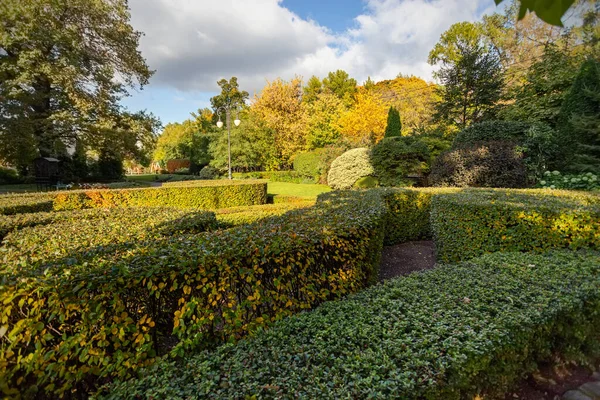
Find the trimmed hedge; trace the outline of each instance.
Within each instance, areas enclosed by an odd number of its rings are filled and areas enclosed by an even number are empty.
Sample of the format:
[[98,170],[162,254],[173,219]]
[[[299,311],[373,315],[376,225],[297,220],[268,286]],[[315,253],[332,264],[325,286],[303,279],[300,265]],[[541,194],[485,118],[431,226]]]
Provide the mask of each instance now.
[[236,226],[252,223],[272,216],[278,216],[292,210],[309,207],[315,204],[315,199],[311,200],[306,200],[302,202],[292,202],[243,207],[229,208],[215,211],[219,226],[223,228],[230,228]]
[[144,208],[138,207],[83,210],[35,214],[24,214],[32,217],[24,219],[14,215],[13,227],[3,239],[2,246],[0,276],[11,274],[18,276],[26,276],[37,273],[38,268],[48,269],[74,265],[90,258],[97,254],[113,253],[128,250],[120,246],[111,245],[126,244],[133,248],[135,242],[156,240],[170,236],[188,233],[199,233],[218,228],[214,213],[203,211],[187,211],[169,208]]
[[600,355],[600,253],[558,251],[543,255],[502,253],[392,280],[349,297],[343,301],[329,302],[310,312],[287,318],[273,327],[235,345],[226,345],[188,357],[178,362],[166,360],[140,372],[138,379],[113,384],[94,395],[95,399],[152,398],[186,399],[193,398],[304,398],[337,399],[341,398],[460,399],[502,394],[524,375],[535,370],[537,362],[548,361],[557,353],[567,360],[579,360]]
[[536,190],[467,190],[460,193],[436,196],[432,199],[431,223],[433,229],[438,261],[455,261],[468,259],[486,253],[501,251],[542,251],[554,248],[565,248],[576,249],[585,248],[600,249],[600,196],[579,192]]
[[127,189],[117,190],[93,190],[60,192],[54,197],[54,210],[64,210],[103,207],[147,207],[166,206],[180,208],[218,209],[220,208],[266,204],[267,188],[267,183],[263,181],[193,181],[166,183],[160,188]]
[[294,313],[309,309],[326,300],[335,299],[360,289],[376,279],[383,240],[383,224],[386,212],[385,204],[376,192],[358,196],[353,194],[342,200],[320,204],[231,229],[192,235],[182,235],[132,244],[113,245],[109,250],[83,260],[75,256],[53,261],[56,268],[40,269],[23,261],[21,270],[1,276],[0,296],[4,302],[0,312],[0,389],[7,397],[19,393],[25,397],[45,395],[60,396],[75,390],[86,392],[93,384],[117,377],[125,378],[141,367],[152,364],[160,354],[182,355],[191,349],[208,348],[228,340],[234,340]]
[[53,206],[53,194],[49,193],[37,193],[33,194],[22,194],[0,195],[0,215],[12,215],[20,213],[31,213],[47,211],[51,211]]
[[361,178],[375,175],[375,171],[371,163],[371,150],[367,148],[356,148],[347,151],[333,161],[328,173],[328,185],[335,189],[349,189]]

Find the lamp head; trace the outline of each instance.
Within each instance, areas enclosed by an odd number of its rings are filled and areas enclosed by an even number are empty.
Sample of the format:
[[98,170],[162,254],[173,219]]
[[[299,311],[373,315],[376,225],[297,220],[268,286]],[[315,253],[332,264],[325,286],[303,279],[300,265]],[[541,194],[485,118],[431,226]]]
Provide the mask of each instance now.
[[239,119],[235,119],[234,122],[235,126],[239,126],[241,122]]
[[216,124],[218,128],[222,128],[223,126],[223,122],[219,120]]

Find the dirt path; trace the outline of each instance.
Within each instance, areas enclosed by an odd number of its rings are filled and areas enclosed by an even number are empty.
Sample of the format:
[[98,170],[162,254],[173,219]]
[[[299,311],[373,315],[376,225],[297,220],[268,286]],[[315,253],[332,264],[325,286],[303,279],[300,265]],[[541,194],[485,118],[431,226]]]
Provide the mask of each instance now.
[[379,280],[384,280],[399,276],[408,274],[415,271],[430,269],[435,266],[435,260],[434,245],[433,241],[414,241],[403,243],[398,245],[385,247],[383,251],[381,260]]

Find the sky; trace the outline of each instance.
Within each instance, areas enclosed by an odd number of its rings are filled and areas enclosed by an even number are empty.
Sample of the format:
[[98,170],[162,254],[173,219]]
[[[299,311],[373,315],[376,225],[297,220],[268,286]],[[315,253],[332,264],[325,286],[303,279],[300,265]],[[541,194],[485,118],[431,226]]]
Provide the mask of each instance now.
[[217,80],[237,76],[240,87],[251,95],[258,94],[266,82],[280,78],[288,80],[297,75],[307,81],[313,74],[323,79],[329,71],[344,69],[361,84],[369,77],[376,81],[395,78],[399,73],[415,75],[431,81],[433,69],[427,62],[427,55],[444,31],[457,22],[478,20],[483,14],[495,12],[494,0],[129,0],[133,28],[144,33],[140,40],[140,51],[155,74],[142,90],[133,90],[121,103],[131,111],[148,110],[160,118],[163,123],[180,122],[190,117],[191,112],[210,106],[210,98],[218,92]]

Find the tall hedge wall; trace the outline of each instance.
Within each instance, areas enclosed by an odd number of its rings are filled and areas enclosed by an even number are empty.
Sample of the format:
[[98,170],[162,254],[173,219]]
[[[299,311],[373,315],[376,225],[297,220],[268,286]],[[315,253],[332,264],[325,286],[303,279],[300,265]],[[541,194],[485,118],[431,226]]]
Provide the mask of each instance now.
[[468,190],[459,193],[435,196],[432,201],[431,220],[438,259],[445,262],[464,260],[483,254],[499,251],[542,251],[553,248],[565,248],[576,249],[585,248],[600,249],[600,196],[574,192],[533,190]]
[[455,400],[473,398],[479,395],[502,395],[510,386],[535,369],[537,362],[549,361],[552,354],[558,353],[568,360],[579,360],[600,355],[600,290],[600,253],[554,252],[543,255],[511,253],[497,254],[388,281],[340,301],[328,302],[311,312],[287,318],[273,327],[235,345],[228,345],[187,357],[179,362],[167,360],[141,372],[138,379],[114,384],[96,395],[96,399],[149,398],[187,399],[192,398],[240,399],[247,398],[296,398],[333,399],[360,398]]
[[0,390],[9,397],[19,392],[26,397],[35,397],[41,394],[63,395],[74,389],[85,390],[90,383],[118,377],[125,378],[138,368],[152,364],[158,356],[167,352],[180,355],[191,349],[212,347],[216,343],[235,339],[291,314],[356,291],[376,279],[383,238],[383,222],[386,212],[385,204],[376,192],[332,202],[324,201],[316,206],[231,229],[195,235],[179,235],[138,243],[111,244],[107,249],[83,258],[79,252],[52,261],[41,268],[35,260],[21,259],[10,269],[0,273],[0,296],[3,302],[0,314]]
[[193,181],[189,182],[182,182],[164,183],[164,187],[136,189],[71,191],[60,192],[54,196],[54,210],[66,210],[98,207],[151,206],[165,206],[183,208],[216,209],[230,207],[266,204],[267,185],[265,181]]

